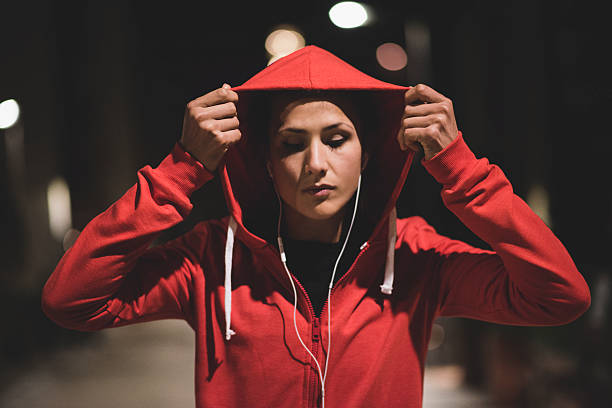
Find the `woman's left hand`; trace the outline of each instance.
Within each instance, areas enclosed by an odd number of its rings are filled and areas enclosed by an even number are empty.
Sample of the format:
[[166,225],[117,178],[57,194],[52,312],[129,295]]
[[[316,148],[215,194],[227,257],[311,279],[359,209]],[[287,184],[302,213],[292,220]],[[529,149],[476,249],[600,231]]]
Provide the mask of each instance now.
[[415,151],[419,150],[418,145],[422,145],[425,160],[429,160],[451,143],[457,136],[458,130],[451,100],[428,86],[423,84],[418,84],[405,92],[405,107],[400,130],[397,137],[401,149],[405,150],[409,148]]

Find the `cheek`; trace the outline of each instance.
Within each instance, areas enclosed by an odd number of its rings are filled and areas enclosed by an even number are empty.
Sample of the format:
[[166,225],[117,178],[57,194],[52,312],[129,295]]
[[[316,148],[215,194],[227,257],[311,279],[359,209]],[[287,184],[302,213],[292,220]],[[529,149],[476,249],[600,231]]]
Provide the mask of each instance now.
[[300,171],[298,166],[290,160],[278,160],[272,164],[273,171],[273,175],[279,194],[285,199],[289,198],[289,195],[293,195],[297,187]]
[[301,168],[300,163],[296,160],[292,158],[286,158],[279,161],[277,166],[280,173],[283,179],[294,183],[298,181],[301,172]]
[[353,193],[357,186],[358,182],[361,172],[361,168],[360,163],[351,163],[351,165],[344,166],[343,171],[342,178],[347,181],[347,186]]
[[361,150],[356,148],[349,151],[339,157],[336,164],[337,173],[345,180],[349,181],[356,184],[362,169],[361,156]]

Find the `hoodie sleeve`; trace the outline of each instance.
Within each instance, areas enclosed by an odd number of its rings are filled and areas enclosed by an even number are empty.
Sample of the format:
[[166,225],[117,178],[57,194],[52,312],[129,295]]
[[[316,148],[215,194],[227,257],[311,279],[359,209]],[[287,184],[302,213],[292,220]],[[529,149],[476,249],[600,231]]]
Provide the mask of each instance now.
[[[183,318],[190,322],[190,296],[191,274],[196,258],[189,249],[188,238],[184,236],[165,245],[149,248],[150,244],[160,232],[181,222],[191,211],[190,195],[213,177],[204,166],[182,149],[177,142],[170,154],[155,168],[146,166],[138,171],[136,184],[106,210],[88,223],[74,244],[64,255],[47,281],[42,292],[42,309],[49,318],[64,327],[77,330],[91,331],[138,322],[166,318]],[[206,239],[199,235],[198,240]]]
[[491,246],[493,251],[478,249],[459,241],[440,236],[430,226],[421,231],[427,235],[440,256],[438,272],[438,315],[465,317],[498,323],[529,326],[567,324],[582,315],[590,305],[590,290],[564,246],[546,225],[513,190],[512,186],[501,170],[484,158],[476,159],[460,133],[454,142],[431,159],[422,163],[426,169],[442,186],[441,196],[446,206],[472,231]]

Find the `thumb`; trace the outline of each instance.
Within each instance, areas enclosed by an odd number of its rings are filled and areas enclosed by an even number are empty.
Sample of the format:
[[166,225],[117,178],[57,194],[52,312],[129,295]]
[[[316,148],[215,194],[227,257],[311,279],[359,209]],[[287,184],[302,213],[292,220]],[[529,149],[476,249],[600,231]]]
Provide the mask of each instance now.
[[229,84],[225,83],[223,83],[222,88],[227,89],[231,88],[231,86]]

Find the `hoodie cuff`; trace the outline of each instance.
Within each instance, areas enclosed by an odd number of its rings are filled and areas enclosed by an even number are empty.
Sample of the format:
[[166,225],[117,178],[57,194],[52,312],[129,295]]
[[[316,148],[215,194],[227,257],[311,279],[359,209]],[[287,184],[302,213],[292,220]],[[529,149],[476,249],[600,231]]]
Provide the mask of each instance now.
[[433,157],[428,160],[422,159],[421,162],[427,171],[442,185],[453,185],[459,182],[466,169],[472,166],[477,162],[477,158],[467,145],[464,140],[461,132],[459,131],[457,137],[448,146]]
[[188,196],[197,190],[214,177],[214,174],[207,170],[198,160],[183,149],[181,145],[177,142],[174,146],[170,154],[164,158],[160,164],[154,169],[163,173],[169,182],[175,185],[177,189],[183,192]]

